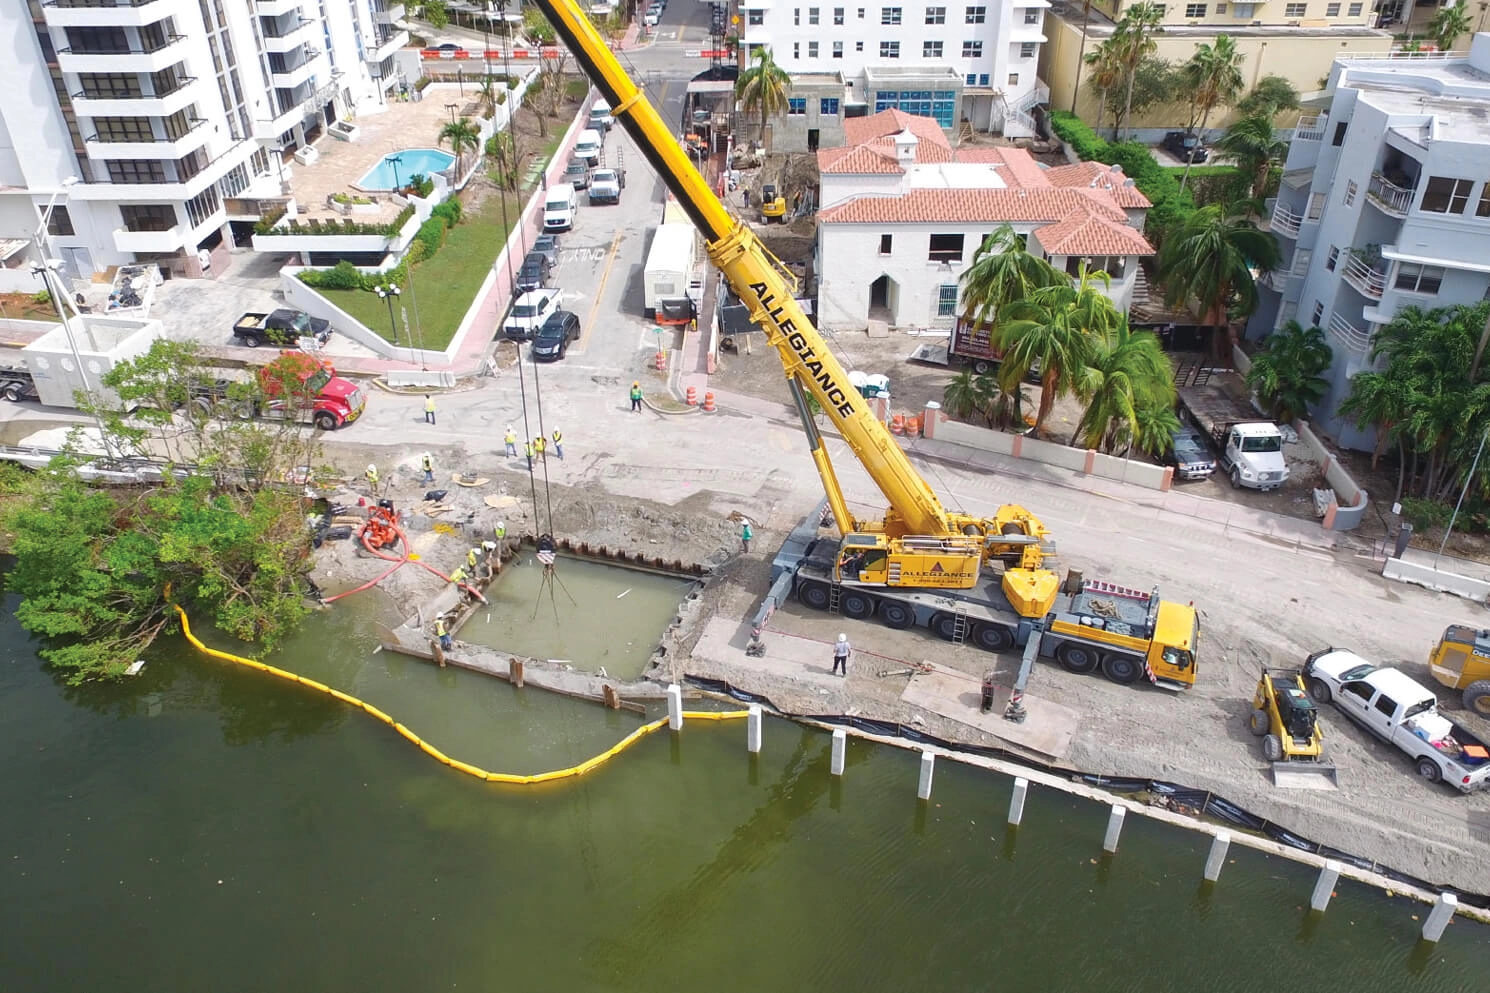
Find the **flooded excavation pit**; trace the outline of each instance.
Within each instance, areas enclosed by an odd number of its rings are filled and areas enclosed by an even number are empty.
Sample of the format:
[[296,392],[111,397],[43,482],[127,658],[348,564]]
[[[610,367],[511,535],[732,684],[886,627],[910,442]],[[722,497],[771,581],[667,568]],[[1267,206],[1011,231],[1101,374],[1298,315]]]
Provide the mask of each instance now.
[[603,668],[609,677],[626,681],[639,678],[695,580],[561,556],[554,566],[553,581],[547,581],[533,549],[525,547],[484,590],[491,606],[477,605],[454,635],[459,641],[533,659],[563,661],[582,671],[598,672]]

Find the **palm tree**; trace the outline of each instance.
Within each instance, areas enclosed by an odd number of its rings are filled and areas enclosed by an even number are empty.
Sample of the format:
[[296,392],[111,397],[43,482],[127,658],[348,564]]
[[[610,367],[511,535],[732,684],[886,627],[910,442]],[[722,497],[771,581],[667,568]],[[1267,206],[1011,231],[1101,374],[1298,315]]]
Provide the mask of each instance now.
[[[1084,62],[1089,67],[1088,74],[1089,82],[1098,92],[1099,100],[1094,131],[1100,131],[1104,115],[1110,100],[1111,94],[1123,81],[1123,68],[1118,57],[1118,51],[1114,39],[1109,38],[1098,45],[1095,50],[1085,55]],[[1118,123],[1115,118],[1113,140],[1117,140],[1116,129]]]
[[1257,114],[1242,118],[1233,123],[1213,146],[1217,151],[1232,157],[1243,171],[1252,174],[1251,199],[1260,202],[1267,197],[1274,169],[1281,164],[1287,153],[1288,145],[1276,137],[1272,115]]
[[1073,88],[1070,112],[1074,116],[1077,112],[1077,103],[1080,89],[1081,77],[1080,67],[1087,63],[1086,48],[1091,5],[1091,0],[1083,0],[1083,5],[1080,42],[1078,54],[1078,70]]
[[1122,318],[1084,270],[1077,285],[1064,278],[1060,284],[1036,288],[1023,299],[1006,305],[995,331],[995,343],[1004,356],[998,373],[999,384],[1008,392],[1014,392],[1033,369],[1040,369],[1041,394],[1034,427],[1038,434],[1059,395],[1078,391],[1098,342],[1114,330]]
[[1340,415],[1353,419],[1356,429],[1362,431],[1374,428],[1376,433],[1371,465],[1374,472],[1388,445],[1396,443],[1399,450],[1399,474],[1397,490],[1393,503],[1399,501],[1402,495],[1407,463],[1403,427],[1414,403],[1415,391],[1412,383],[1390,364],[1385,372],[1365,371],[1352,377],[1350,393],[1337,409]]
[[[1198,209],[1165,235],[1159,258],[1159,281],[1172,308],[1185,309],[1191,300],[1198,301],[1202,323],[1215,329],[1230,328],[1230,313],[1245,317],[1256,311],[1258,300],[1253,270],[1260,274],[1272,271],[1279,264],[1279,249],[1272,235],[1260,230],[1245,214],[1236,212],[1235,205],[1212,204]],[[1213,345],[1219,356],[1221,341],[1213,335]]]
[[1033,289],[1069,283],[1068,276],[1053,267],[1046,259],[1028,253],[1024,240],[1006,222],[986,237],[975,253],[968,269],[961,276],[964,320],[974,324],[992,324],[998,320],[1001,308],[1014,301],[1024,299]]
[[948,415],[958,420],[968,420],[974,413],[985,414],[990,400],[988,377],[977,376],[970,370],[963,370],[951,379],[944,388],[942,403]]
[[1156,336],[1149,332],[1132,332],[1125,318],[1120,317],[1111,333],[1099,342],[1082,378],[1081,391],[1087,400],[1087,406],[1072,436],[1071,444],[1110,452],[1133,443],[1140,434],[1140,412],[1174,408],[1176,396],[1173,369]]
[[438,143],[449,144],[457,159],[457,175],[463,174],[463,156],[466,151],[476,151],[480,146],[480,129],[466,117],[443,125],[438,136]]
[[1158,30],[1163,17],[1163,9],[1161,5],[1149,2],[1141,2],[1127,8],[1117,25],[1117,29],[1112,38],[1117,59],[1122,68],[1126,82],[1126,91],[1123,114],[1119,127],[1126,127],[1131,111],[1134,87],[1139,65],[1145,57],[1152,55],[1158,48],[1153,36]]
[[[1192,114],[1191,129],[1195,127],[1198,118],[1200,134],[1204,134],[1210,114],[1217,106],[1235,101],[1245,85],[1240,68],[1244,58],[1229,35],[1220,34],[1213,45],[1204,43],[1198,44],[1192,58],[1182,67],[1181,74],[1191,93]],[[1179,188],[1183,191],[1187,183],[1192,162],[1188,156]]]
[[752,56],[752,65],[740,73],[735,83],[735,95],[747,115],[759,113],[761,125],[760,139],[763,145],[766,139],[766,129],[769,119],[786,109],[791,85],[790,75],[775,62],[771,52],[765,45],[756,47]]
[[1275,420],[1287,422],[1306,414],[1309,407],[1319,402],[1329,390],[1329,381],[1322,376],[1333,362],[1333,351],[1319,327],[1304,328],[1295,320],[1291,320],[1267,337],[1265,349],[1255,357],[1245,377],[1249,387],[1256,392]]
[[1140,450],[1152,456],[1162,456],[1171,450],[1175,433],[1180,429],[1181,424],[1173,403],[1166,405],[1145,402],[1136,412],[1136,431],[1133,443]]
[[1458,38],[1472,30],[1472,21],[1464,3],[1460,2],[1450,6],[1440,7],[1428,26],[1428,35],[1434,39],[1439,51],[1450,51]]

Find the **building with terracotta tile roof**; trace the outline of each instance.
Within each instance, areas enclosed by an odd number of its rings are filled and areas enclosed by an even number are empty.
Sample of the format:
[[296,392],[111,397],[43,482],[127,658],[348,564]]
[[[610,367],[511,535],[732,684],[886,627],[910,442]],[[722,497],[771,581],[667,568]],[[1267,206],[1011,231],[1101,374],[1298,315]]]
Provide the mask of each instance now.
[[1026,238],[1029,249],[1074,276],[1082,269],[1106,272],[1112,281],[1106,293],[1125,312],[1131,303],[1141,257],[1155,254],[1141,232],[1150,203],[1118,167],[1087,163],[1046,168],[1024,150],[1012,147],[953,148],[935,121],[891,110],[844,123],[848,147],[819,151],[820,189],[817,238],[818,314],[827,328],[864,328],[871,318],[906,327],[950,327],[959,309],[960,278],[985,238],[1005,222]]

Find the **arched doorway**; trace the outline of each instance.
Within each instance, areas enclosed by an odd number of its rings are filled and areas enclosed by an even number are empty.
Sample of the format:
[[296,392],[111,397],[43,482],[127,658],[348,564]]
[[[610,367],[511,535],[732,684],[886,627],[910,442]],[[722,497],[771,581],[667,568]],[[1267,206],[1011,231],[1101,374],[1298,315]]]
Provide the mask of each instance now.
[[898,306],[898,283],[886,274],[882,274],[871,283],[869,296],[868,319],[879,320],[891,325],[895,324],[895,313]]

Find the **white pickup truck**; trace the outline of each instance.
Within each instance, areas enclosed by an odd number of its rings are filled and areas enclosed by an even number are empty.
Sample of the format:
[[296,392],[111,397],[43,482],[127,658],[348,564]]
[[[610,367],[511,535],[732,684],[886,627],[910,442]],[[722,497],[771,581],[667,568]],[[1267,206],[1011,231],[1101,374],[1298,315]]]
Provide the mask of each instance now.
[[1468,794],[1490,785],[1490,749],[1471,732],[1439,713],[1435,694],[1397,669],[1376,666],[1352,652],[1330,648],[1307,656],[1305,667],[1309,694],[1319,704],[1331,703],[1370,733],[1402,750],[1413,759],[1419,774],[1430,782],[1445,782]]

